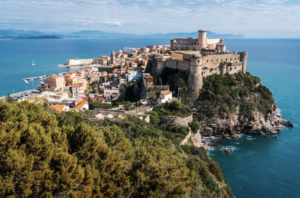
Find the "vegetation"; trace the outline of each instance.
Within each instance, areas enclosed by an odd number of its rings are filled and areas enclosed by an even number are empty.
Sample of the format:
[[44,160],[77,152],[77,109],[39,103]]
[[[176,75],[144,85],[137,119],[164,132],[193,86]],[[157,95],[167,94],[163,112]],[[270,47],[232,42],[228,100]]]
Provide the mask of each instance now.
[[8,93],[6,97],[5,98],[6,102],[10,102],[9,103],[13,101],[13,100],[9,93]]
[[177,101],[172,101],[171,103],[167,102],[154,107],[153,110],[153,111],[157,112],[159,116],[174,116],[185,117],[191,115],[192,113],[191,109],[183,104]]
[[102,103],[101,101],[90,101],[89,104],[89,109],[94,110],[96,108],[109,109],[113,107],[109,104]]
[[235,111],[237,106],[240,105],[240,111],[241,115],[250,115],[253,110],[257,109],[266,115],[276,108],[275,102],[273,98],[272,94],[269,89],[262,85],[261,84],[261,80],[257,77],[252,76],[249,72],[245,74],[241,72],[233,75],[230,75],[227,73],[223,76],[215,74],[205,78],[203,88],[201,93],[199,97],[200,100],[210,100],[210,108],[206,108],[205,111],[201,111],[202,115],[197,116],[202,118],[225,113],[229,113]]
[[162,80],[161,84],[169,84],[170,86],[170,90],[176,92],[177,95],[178,91],[178,88],[184,88],[187,86],[188,74],[182,72],[177,69],[173,69],[171,68],[165,67],[161,74],[159,75],[159,79],[163,79]]
[[157,112],[153,111],[147,112],[148,115],[150,115],[150,123],[154,125],[154,126],[159,124],[160,120]]
[[197,131],[198,131],[200,127],[196,120],[195,119],[191,122],[190,126],[193,133],[197,133]]
[[126,119],[113,121],[106,119],[99,124],[90,121],[77,112],[57,113],[44,106],[37,104],[25,102],[15,103],[17,102],[7,103],[0,101],[0,197],[226,197],[233,197],[231,190],[225,185],[219,165],[210,159],[202,148],[198,148],[186,146],[182,147],[172,139],[168,139],[168,132],[158,129],[152,124],[131,116]]

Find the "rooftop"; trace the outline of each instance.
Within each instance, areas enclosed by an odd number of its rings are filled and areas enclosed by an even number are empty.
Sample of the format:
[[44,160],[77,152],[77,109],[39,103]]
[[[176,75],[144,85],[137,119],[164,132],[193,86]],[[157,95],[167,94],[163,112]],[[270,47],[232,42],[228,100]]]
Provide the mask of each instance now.
[[164,90],[166,91],[162,91],[160,92],[164,95],[168,95],[173,93],[169,90]]
[[83,100],[79,102],[74,108],[75,109],[80,109],[88,102],[85,100]]
[[72,87],[82,87],[83,85],[83,83],[74,83],[73,82]]
[[63,105],[51,105],[50,108],[59,112],[62,112],[65,106]]
[[52,76],[48,76],[47,78],[51,78],[56,79],[64,76],[60,75],[50,75]]

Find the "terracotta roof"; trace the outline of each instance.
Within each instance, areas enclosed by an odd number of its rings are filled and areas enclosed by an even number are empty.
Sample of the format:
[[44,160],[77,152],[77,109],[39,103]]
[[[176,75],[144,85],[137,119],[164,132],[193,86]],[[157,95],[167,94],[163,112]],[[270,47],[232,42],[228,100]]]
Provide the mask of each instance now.
[[119,109],[126,109],[126,105],[119,105]]
[[89,97],[82,97],[83,100],[88,101],[89,99]]
[[74,108],[75,109],[80,109],[88,102],[84,100],[80,101]]
[[172,92],[168,90],[164,90],[166,91],[162,91],[160,92],[164,95],[168,95],[173,93]]
[[65,74],[65,76],[70,76],[74,74],[76,74],[76,72],[73,72]]
[[73,82],[72,87],[82,87],[83,85],[83,83],[74,83]]
[[64,77],[60,75],[50,75],[52,76],[48,76],[47,78],[51,78],[56,79],[57,78]]
[[59,112],[62,112],[65,106],[63,105],[51,105],[50,108]]

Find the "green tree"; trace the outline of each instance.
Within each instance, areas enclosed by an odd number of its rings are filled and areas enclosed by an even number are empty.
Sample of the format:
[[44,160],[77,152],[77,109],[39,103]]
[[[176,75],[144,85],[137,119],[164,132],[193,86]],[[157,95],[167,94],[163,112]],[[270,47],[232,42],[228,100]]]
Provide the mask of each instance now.
[[195,120],[193,120],[190,125],[191,129],[193,133],[197,133],[197,132],[199,129],[199,125],[197,121]]
[[112,107],[110,106],[112,105],[103,103],[100,101],[93,101],[89,103],[89,108],[90,110],[94,110],[96,108],[109,109]]
[[150,115],[150,123],[154,125],[154,126],[158,124],[160,121],[159,117],[157,112],[153,111],[149,112],[146,113],[149,115]]
[[8,93],[6,97],[5,96],[5,101],[9,103],[13,101],[12,98],[9,93]]

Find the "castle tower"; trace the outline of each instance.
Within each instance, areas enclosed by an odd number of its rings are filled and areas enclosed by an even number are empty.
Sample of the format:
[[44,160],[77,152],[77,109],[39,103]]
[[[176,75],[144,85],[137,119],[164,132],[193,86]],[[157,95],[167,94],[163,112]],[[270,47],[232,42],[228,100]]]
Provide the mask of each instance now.
[[198,98],[200,93],[200,89],[202,89],[203,85],[202,66],[202,57],[200,54],[196,54],[194,58],[193,56],[190,61],[190,72],[189,74],[187,86],[188,90],[187,90],[189,95],[194,99],[196,99]]
[[198,49],[196,50],[200,50],[207,47],[207,31],[205,30],[200,29],[199,31],[198,29],[198,43],[197,47]]
[[115,64],[115,54],[113,50],[112,49],[111,56],[111,64]]
[[240,52],[237,54],[240,54],[240,59],[242,62],[242,69],[243,73],[246,73],[247,60],[248,52]]

